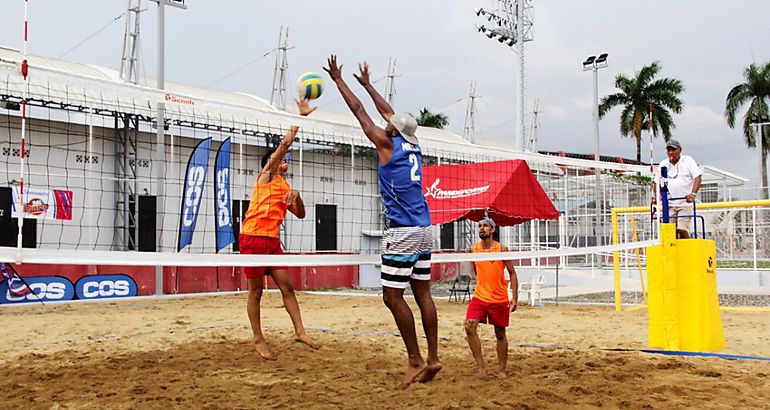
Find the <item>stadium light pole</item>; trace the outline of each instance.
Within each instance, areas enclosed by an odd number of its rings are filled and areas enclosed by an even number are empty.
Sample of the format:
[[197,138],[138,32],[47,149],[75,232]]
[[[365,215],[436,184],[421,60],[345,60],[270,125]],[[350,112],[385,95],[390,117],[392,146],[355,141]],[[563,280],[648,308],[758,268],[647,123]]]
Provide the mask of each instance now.
[[[593,96],[594,105],[593,110],[594,134],[594,154],[596,162],[600,161],[599,121],[598,96],[598,71],[599,69],[608,67],[607,59],[608,53],[603,53],[598,56],[590,56],[582,63],[583,67],[583,71],[592,71],[594,83]],[[597,223],[602,241],[598,244],[603,246],[604,231],[603,210],[603,205],[601,183],[601,169],[597,167],[595,171],[596,182],[595,203]],[[601,259],[599,259],[599,266],[601,266]]]
[[[156,249],[162,251],[162,236],[165,211],[165,166],[160,166],[165,163],[165,104],[163,98],[157,102],[157,116],[156,157],[158,164],[155,168],[156,190],[156,209],[160,211],[156,215],[156,227],[160,228],[156,234]],[[165,6],[170,6],[183,9],[186,9],[185,0],[151,0],[158,4],[158,64],[157,87],[161,91],[165,89]],[[155,285],[155,295],[163,295],[163,266],[156,266]]]
[[490,27],[483,25],[476,25],[478,31],[491,39],[495,39],[499,42],[509,47],[518,54],[519,72],[518,72],[516,96],[517,104],[516,130],[514,143],[516,150],[524,150],[524,100],[525,52],[524,43],[533,40],[533,11],[532,0],[497,0],[498,5],[496,10],[489,11],[482,8],[474,9],[475,14],[488,20]]
[[759,152],[759,173],[760,177],[758,181],[760,198],[768,199],[768,191],[770,187],[766,186],[763,186],[763,182],[767,177],[762,167],[764,158],[763,153],[766,147],[764,147],[763,132],[763,126],[770,125],[770,116],[763,114],[761,115],[755,115],[750,117],[751,125],[756,127],[757,130],[756,135],[758,136],[757,145]]

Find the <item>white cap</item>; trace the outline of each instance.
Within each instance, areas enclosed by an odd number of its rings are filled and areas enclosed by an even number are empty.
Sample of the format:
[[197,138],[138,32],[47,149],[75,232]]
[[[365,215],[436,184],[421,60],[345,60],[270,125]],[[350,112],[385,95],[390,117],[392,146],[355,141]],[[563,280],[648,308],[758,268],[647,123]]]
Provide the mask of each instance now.
[[415,134],[418,125],[416,119],[411,115],[407,113],[403,113],[399,112],[394,114],[389,121],[399,132],[405,140],[413,144],[420,144]]

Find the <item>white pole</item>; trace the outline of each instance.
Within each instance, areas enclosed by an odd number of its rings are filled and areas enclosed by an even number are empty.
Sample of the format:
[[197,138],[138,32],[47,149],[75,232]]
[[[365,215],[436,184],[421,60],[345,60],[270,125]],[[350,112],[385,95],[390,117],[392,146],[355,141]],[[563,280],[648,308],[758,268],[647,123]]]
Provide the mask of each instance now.
[[[601,170],[597,167],[595,170],[595,202],[596,207],[595,207],[597,222],[597,245],[604,245],[603,238],[604,233],[603,230],[604,227],[602,211],[603,206],[601,184]],[[598,165],[600,159],[599,126],[598,93],[598,67],[594,64],[593,72],[594,86],[593,94],[594,102],[593,121],[594,119],[594,131],[595,159]],[[599,266],[601,266],[601,257],[599,260]]]
[[[241,232],[242,222],[243,224],[242,217],[244,213],[242,208],[243,204],[242,200],[246,198],[247,186],[246,166],[245,166],[244,162],[243,143],[242,139],[245,139],[245,134],[242,134],[242,138],[239,144],[239,153],[238,157],[240,173],[241,177],[241,195],[238,200],[238,209],[239,213],[237,219],[239,222],[239,233]],[[236,240],[240,240],[237,237]],[[240,247],[239,250],[240,253]]]
[[304,138],[300,138],[299,141],[299,188],[300,192],[303,192],[304,188],[303,164],[304,144]]
[[[156,187],[155,185],[155,191],[157,204],[156,227],[161,227],[156,234],[157,246],[157,251],[163,251],[163,233],[165,209],[165,185],[164,180],[165,168],[165,141],[164,128],[165,124],[164,113],[165,106],[162,98],[157,104],[157,115],[156,156],[158,164],[154,166]],[[165,86],[164,69],[164,42],[165,38],[164,34],[165,0],[160,0],[158,3],[158,47],[157,51],[158,65],[157,89],[164,90]],[[163,266],[156,266],[155,273],[155,295],[163,295]]]
[[20,209],[17,210],[18,222],[17,245],[17,263],[21,263],[21,256],[23,237],[22,233],[24,218],[26,215],[26,196],[24,192],[24,164],[26,145],[26,128],[27,106],[27,90],[29,86],[27,53],[28,37],[28,0],[25,0],[24,7],[24,43],[22,57],[22,74],[25,84],[22,88],[22,97],[21,102],[22,114],[21,123],[20,152],[19,181],[19,187]]
[[524,132],[524,66],[525,68],[524,26],[523,22],[524,16],[522,1],[517,1],[517,33],[519,57],[519,70],[517,96],[518,113],[517,118],[517,127],[515,144],[516,150],[523,150]]
[[762,154],[764,142],[762,139],[762,126],[770,123],[766,122],[762,122],[757,124],[759,139],[757,142],[757,146],[759,153],[759,166],[756,168],[759,168],[759,180],[757,183],[759,186],[759,198],[765,198],[765,194],[767,187],[762,186],[762,182],[765,178],[762,168]]
[[[175,137],[173,131],[171,127],[169,127],[170,149],[169,157],[168,161],[169,167],[169,174],[171,177],[173,182],[176,183],[176,164],[174,156]],[[181,191],[180,194],[181,196]]]
[[752,207],[752,215],[753,247],[753,267],[755,272],[758,272],[757,253],[757,216],[756,207]]
[[[246,195],[246,186],[247,182],[246,171],[244,163],[243,150],[243,143],[242,140],[239,144],[239,157],[238,159],[239,163],[239,167],[241,178],[241,194],[240,199],[245,199]],[[240,221],[240,214],[239,219]],[[240,209],[240,204],[239,207]]]
[[92,203],[92,190],[88,186],[92,182],[93,156],[93,123],[94,111],[92,108],[88,117],[88,135],[87,152],[88,164],[86,181],[84,181],[85,197],[85,202],[88,214],[88,241],[91,246],[91,249],[95,249],[96,245],[93,238],[94,222],[94,207]]

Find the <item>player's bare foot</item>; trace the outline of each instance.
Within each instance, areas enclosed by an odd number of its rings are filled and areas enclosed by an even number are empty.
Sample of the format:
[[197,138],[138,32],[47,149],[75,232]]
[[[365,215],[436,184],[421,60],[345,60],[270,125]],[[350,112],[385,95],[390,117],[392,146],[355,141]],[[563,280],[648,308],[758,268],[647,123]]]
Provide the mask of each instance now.
[[487,371],[486,367],[482,366],[478,366],[480,367],[477,367],[477,373],[478,377],[482,377],[480,378],[486,377],[487,373]]
[[497,374],[498,379],[505,379],[507,378],[507,374],[506,371],[499,371]]
[[300,335],[295,335],[295,341],[298,342],[303,343],[313,349],[319,349],[321,346],[321,344],[317,342],[312,339],[305,333],[304,333]]
[[401,388],[406,388],[421,376],[428,369],[428,365],[424,362],[417,366],[410,366],[406,369],[403,379],[402,377]]
[[252,343],[254,347],[257,352],[263,359],[268,360],[277,360],[277,357],[272,351],[267,344],[264,339],[259,340],[253,339]]
[[436,375],[442,368],[442,364],[438,361],[433,363],[428,363],[426,371],[422,375],[419,380],[420,383],[425,383],[429,382],[434,379]]

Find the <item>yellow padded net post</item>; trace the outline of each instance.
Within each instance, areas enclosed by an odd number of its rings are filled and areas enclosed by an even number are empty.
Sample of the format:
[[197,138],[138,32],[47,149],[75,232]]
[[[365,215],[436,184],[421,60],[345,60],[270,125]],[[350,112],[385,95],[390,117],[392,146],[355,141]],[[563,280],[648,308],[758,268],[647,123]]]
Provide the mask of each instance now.
[[702,352],[721,350],[725,346],[716,282],[716,247],[714,241],[702,239],[689,239],[677,240],[675,223],[661,224],[661,245],[647,247],[648,279],[649,329],[649,346],[669,350]]

